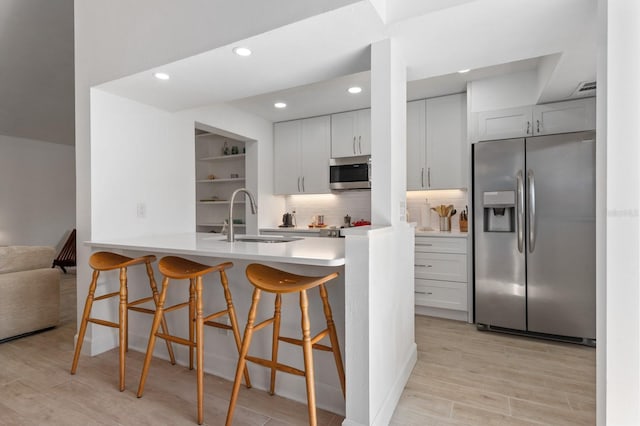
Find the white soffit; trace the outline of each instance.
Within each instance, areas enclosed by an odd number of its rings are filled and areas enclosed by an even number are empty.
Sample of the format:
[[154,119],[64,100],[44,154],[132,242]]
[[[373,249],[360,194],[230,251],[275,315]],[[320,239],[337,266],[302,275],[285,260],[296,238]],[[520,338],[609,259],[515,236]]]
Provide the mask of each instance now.
[[[150,105],[173,111],[233,100],[303,85],[368,70],[370,66],[369,44],[381,36],[383,27],[381,20],[368,2],[360,2],[295,23],[223,47],[159,67],[100,85],[100,89]],[[239,57],[231,50],[237,46],[247,46],[254,52],[248,57]],[[171,76],[170,81],[159,81],[153,78],[153,72],[162,70]]]

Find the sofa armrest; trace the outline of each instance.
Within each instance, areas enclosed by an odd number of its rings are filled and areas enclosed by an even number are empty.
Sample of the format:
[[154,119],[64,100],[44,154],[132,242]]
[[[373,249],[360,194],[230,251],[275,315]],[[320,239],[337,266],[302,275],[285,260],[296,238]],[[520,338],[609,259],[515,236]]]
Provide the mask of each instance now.
[[54,247],[38,246],[8,246],[6,247],[0,247],[0,274],[31,270],[45,268],[50,268],[56,253]]

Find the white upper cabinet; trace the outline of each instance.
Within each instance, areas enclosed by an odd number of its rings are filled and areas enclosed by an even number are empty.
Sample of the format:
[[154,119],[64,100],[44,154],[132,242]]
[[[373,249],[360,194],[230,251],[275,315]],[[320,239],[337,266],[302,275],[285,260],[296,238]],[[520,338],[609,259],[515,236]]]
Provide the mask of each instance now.
[[348,157],[371,154],[371,109],[364,109],[362,110],[352,111],[334,114],[331,115],[331,158],[337,158]]
[[539,105],[534,106],[533,113],[534,135],[553,134],[589,130],[594,130],[596,127],[596,105],[595,98],[587,98],[578,100]]
[[575,100],[501,110],[481,112],[477,114],[477,140],[485,140],[502,139],[590,130],[595,129],[596,119],[596,111],[595,98],[586,98]]
[[312,118],[278,123],[274,124],[274,193],[284,195],[305,193],[313,194],[330,192],[329,183],[330,133],[331,120],[329,116],[323,116]]
[[467,188],[466,180],[466,94],[456,94],[442,97],[410,102],[407,105],[407,190]]

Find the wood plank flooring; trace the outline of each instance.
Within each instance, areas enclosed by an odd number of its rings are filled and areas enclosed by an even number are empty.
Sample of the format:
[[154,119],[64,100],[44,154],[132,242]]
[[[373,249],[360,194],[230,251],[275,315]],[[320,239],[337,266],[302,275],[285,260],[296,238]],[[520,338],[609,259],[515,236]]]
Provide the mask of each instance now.
[[[392,425],[574,425],[595,424],[595,349],[477,331],[472,325],[426,317],[416,317],[416,337],[419,352],[418,361],[393,417]],[[95,357],[82,357],[76,376],[68,374],[72,358],[76,315],[75,274],[62,275],[61,325],[55,329],[20,339],[0,344],[0,425],[195,425],[195,373],[181,366],[173,366],[165,362],[155,362],[142,399],[135,398],[143,355],[132,351],[128,354],[127,389],[122,393],[117,390],[117,352],[113,350]],[[271,426],[307,424],[306,406],[259,390],[241,389],[234,424]],[[211,375],[205,375],[205,425],[223,425],[225,419],[231,383]],[[319,409],[318,418],[320,425],[338,426],[344,418]]]

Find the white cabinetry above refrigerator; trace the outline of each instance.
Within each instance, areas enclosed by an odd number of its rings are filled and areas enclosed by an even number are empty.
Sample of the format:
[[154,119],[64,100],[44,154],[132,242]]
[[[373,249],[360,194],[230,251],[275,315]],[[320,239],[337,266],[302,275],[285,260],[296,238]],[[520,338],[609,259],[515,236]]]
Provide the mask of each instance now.
[[596,111],[595,98],[586,98],[576,100],[492,111],[477,112],[477,127],[475,140],[490,140],[553,134],[591,130],[595,130],[596,120]]

